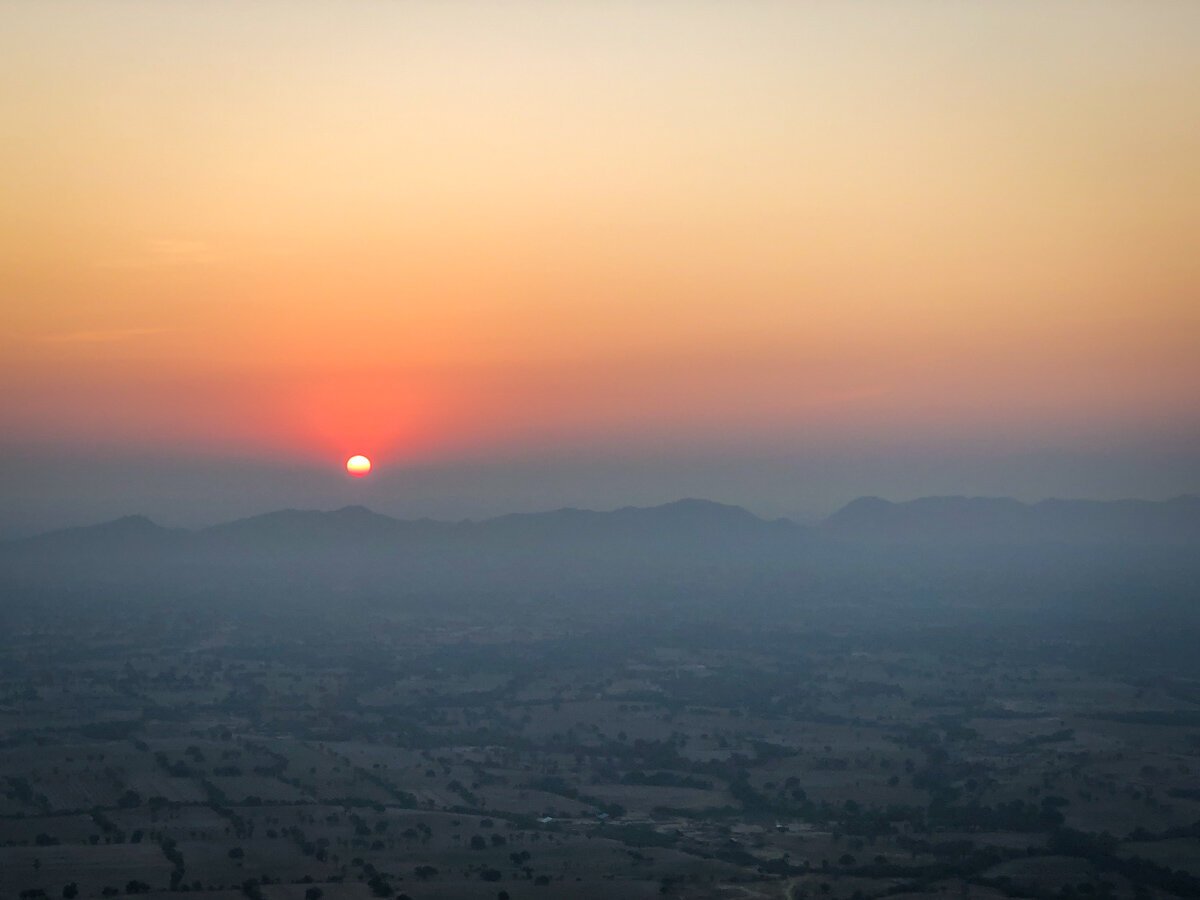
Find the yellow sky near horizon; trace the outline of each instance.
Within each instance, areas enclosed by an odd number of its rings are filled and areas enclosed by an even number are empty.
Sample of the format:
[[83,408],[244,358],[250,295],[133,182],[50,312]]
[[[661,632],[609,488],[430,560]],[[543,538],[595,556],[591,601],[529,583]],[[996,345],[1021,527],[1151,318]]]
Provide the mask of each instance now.
[[1190,3],[580,3],[50,2],[0,7],[0,428],[12,440],[320,455],[362,450],[396,458],[498,453],[580,444],[833,442],[927,429],[931,436],[1027,433],[1061,441],[1196,422],[1200,371],[1200,6]]

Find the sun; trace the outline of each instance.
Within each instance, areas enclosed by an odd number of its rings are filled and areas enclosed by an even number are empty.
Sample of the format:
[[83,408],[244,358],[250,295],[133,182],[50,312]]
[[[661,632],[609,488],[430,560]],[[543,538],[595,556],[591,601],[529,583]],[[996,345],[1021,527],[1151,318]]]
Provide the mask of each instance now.
[[369,458],[363,455],[353,455],[346,461],[345,466],[347,473],[354,477],[364,477],[372,470],[372,464]]

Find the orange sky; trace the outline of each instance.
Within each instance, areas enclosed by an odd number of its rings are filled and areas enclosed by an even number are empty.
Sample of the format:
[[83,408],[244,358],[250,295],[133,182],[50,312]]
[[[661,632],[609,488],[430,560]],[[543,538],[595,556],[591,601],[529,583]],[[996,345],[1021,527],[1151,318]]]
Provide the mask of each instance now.
[[45,2],[5,3],[0,26],[0,433],[21,445],[316,461],[360,451],[393,462],[510,458],[576,448],[625,454],[700,446],[731,454],[963,439],[1026,446],[1071,446],[1196,429],[1200,406],[1200,3],[1153,3],[565,3]]

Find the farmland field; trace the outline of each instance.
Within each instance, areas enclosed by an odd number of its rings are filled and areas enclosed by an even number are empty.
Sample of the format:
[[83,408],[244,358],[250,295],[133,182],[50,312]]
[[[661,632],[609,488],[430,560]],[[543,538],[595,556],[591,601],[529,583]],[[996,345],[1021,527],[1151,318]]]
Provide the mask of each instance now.
[[[252,623],[160,648],[110,633],[92,652],[76,643],[69,667],[38,662],[73,633],[69,624],[41,634],[39,655],[17,640],[6,643],[0,696],[0,898],[188,891],[202,897],[339,898],[653,897],[865,898],[902,895],[1171,897],[1200,884],[1200,721],[1178,672],[1153,679],[1079,660],[1078,645],[1025,646],[1017,639],[990,639],[984,650],[968,628],[957,645],[938,630],[862,631],[858,638],[833,635],[803,623],[631,629],[618,618],[583,640],[544,622],[520,640],[490,641],[438,622],[417,651],[411,624],[390,652],[387,634]],[[64,712],[62,696],[89,698]]]

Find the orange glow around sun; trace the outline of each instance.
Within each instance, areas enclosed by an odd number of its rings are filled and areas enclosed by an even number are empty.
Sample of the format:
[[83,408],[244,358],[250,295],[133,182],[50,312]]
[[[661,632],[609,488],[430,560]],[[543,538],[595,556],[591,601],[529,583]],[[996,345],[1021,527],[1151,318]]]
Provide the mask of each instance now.
[[346,471],[353,477],[364,477],[371,471],[372,465],[371,461],[365,455],[354,455],[347,460],[345,464]]
[[[996,435],[1039,454],[1186,442],[1198,425],[1200,255],[1194,251],[1200,151],[1200,3],[982,4],[909,5],[922,15],[883,15],[857,4],[691,4],[554,4],[451,4],[414,0],[331,17],[326,4],[99,4],[0,4],[0,107],[14,139],[0,142],[0,314],[0,473],[12,447],[102,447],[118,455],[255,459],[336,474],[336,463],[369,448],[390,474],[414,466],[609,455],[656,459],[669,448],[758,459],[899,443],[941,448],[950,438],[995,451]],[[345,51],[330,70],[329,28]],[[989,53],[963,53],[987,34]]]

